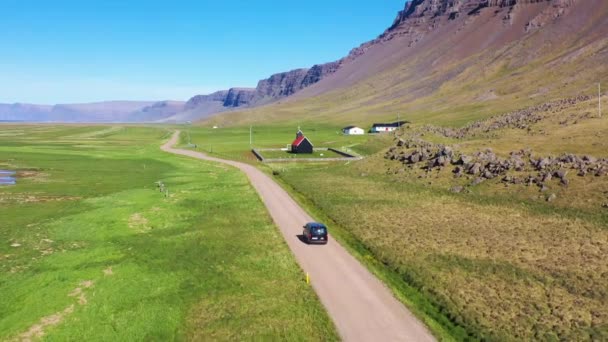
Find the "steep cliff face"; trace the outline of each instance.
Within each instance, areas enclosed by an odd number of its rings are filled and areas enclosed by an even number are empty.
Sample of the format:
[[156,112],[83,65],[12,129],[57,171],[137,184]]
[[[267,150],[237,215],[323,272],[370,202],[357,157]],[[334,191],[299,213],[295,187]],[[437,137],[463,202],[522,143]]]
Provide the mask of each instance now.
[[303,89],[318,82],[337,71],[341,65],[340,61],[323,64],[315,65],[309,69],[298,69],[283,73],[274,74],[270,78],[260,81],[256,89],[256,94],[253,103],[257,104],[262,102],[266,102],[290,96]]
[[541,3],[545,2],[550,3],[556,7],[567,7],[573,4],[577,0],[455,0],[448,1],[444,0],[413,0],[407,3],[403,11],[399,13],[389,31],[396,29],[404,22],[418,18],[429,18],[431,19],[442,16],[448,16],[451,20],[462,15],[473,15],[478,13],[481,9],[491,7],[501,8]]
[[367,46],[390,40],[397,36],[410,35],[410,46],[419,41],[429,32],[433,31],[451,21],[461,18],[477,16],[484,10],[495,8],[495,12],[506,26],[515,24],[514,17],[518,11],[526,11],[526,5],[546,4],[546,8],[526,23],[524,29],[528,31],[535,28],[539,28],[551,21],[565,14],[578,0],[447,0],[413,0],[406,4],[404,10],[399,13],[390,28],[377,39],[361,46]]
[[365,43],[354,49],[350,53],[342,62],[351,61],[362,55],[375,45],[384,43],[396,38],[407,37],[406,47],[412,47],[425,38],[429,33],[437,30],[451,22],[460,19],[465,21],[465,25],[473,22],[472,18],[479,15],[482,11],[494,8],[495,14],[504,25],[511,25],[515,24],[514,16],[527,11],[526,5],[545,4],[546,8],[525,23],[522,32],[529,32],[543,26],[565,14],[578,0],[413,0],[406,3],[404,9],[398,13],[392,25],[381,35],[376,39]]
[[252,101],[256,93],[256,89],[246,88],[231,88],[228,92],[224,100],[223,106],[228,108],[235,107],[239,107],[249,105]]
[[310,68],[301,83],[302,87],[303,88],[307,87],[316,83],[320,81],[327,76],[332,74],[336,72],[339,68],[341,64],[340,60],[339,61],[313,66],[311,69]]
[[[185,109],[186,111],[199,109],[207,115],[212,114],[200,107],[215,107],[214,112],[221,112],[243,107],[247,107],[266,104],[292,95],[307,87],[311,86],[339,69],[341,62],[339,61],[320,65],[316,65],[309,69],[305,68],[274,74],[268,78],[259,81],[256,88],[233,88],[223,91],[219,91],[209,95],[197,95],[190,99],[186,104]],[[221,102],[221,106],[217,105]]]
[[223,90],[207,95],[197,95],[191,98],[186,102],[185,106],[185,110],[191,110],[201,106],[208,105],[206,104],[217,102],[223,104],[228,94],[228,90]]
[[302,82],[308,73],[308,69],[298,69],[287,72],[275,74],[270,77],[270,78],[260,81],[256,89],[256,100],[260,101],[270,99],[276,99],[289,96],[296,92],[302,88]]

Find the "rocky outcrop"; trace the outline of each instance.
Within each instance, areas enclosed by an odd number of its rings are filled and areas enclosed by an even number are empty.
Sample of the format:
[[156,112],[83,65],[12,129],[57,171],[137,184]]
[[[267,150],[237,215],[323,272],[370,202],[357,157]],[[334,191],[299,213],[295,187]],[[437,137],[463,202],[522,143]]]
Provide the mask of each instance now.
[[[439,127],[428,125],[422,128],[423,131],[443,136],[449,138],[461,139],[474,136],[480,133],[485,133],[506,128],[519,129],[527,130],[534,124],[544,119],[542,112],[552,112],[561,111],[567,108],[572,107],[582,102],[590,101],[591,97],[587,95],[580,95],[578,96],[545,103],[535,106],[482,120],[478,120],[461,128],[457,128]],[[568,125],[568,119],[576,121],[589,118],[589,114],[581,117],[576,116],[570,117],[559,123],[562,125]]]
[[314,66],[310,69],[308,71],[301,83],[301,87],[304,88],[309,86],[318,82],[327,76],[337,71],[341,65],[341,61],[338,61]]
[[246,88],[231,88],[228,92],[225,98],[223,103],[224,107],[238,107],[250,105],[256,94],[256,89]]
[[397,29],[403,24],[420,19],[432,19],[444,16],[452,20],[463,15],[474,15],[479,13],[482,9],[492,7],[502,8],[527,5],[536,3],[551,2],[553,6],[548,9],[545,13],[559,13],[571,6],[577,0],[455,0],[413,0],[405,4],[405,9],[400,12],[387,32],[393,31]]
[[224,103],[228,94],[228,90],[219,91],[208,95],[198,95],[191,98],[186,102],[185,106],[185,110],[192,110],[196,108],[207,104],[211,102],[219,102]]
[[505,9],[502,19],[505,24],[512,24],[513,10],[518,6],[523,6],[538,3],[551,3],[548,7],[526,24],[522,29],[528,32],[541,27],[562,16],[579,0],[413,0],[406,3],[404,10],[400,11],[391,26],[381,35],[376,39],[365,43],[351,51],[341,62],[354,60],[365,53],[375,45],[384,43],[398,37],[405,37],[410,41],[405,44],[412,46],[421,41],[426,35],[452,20],[463,17],[477,16],[482,10],[494,7],[498,10]]
[[535,156],[531,150],[520,150],[511,152],[507,158],[498,157],[490,148],[471,154],[466,154],[456,151],[453,147],[430,143],[419,139],[405,139],[399,138],[395,147],[391,147],[385,155],[386,159],[400,162],[405,166],[411,168],[419,166],[428,173],[434,170],[441,170],[450,166],[455,178],[467,177],[471,181],[470,185],[474,186],[488,180],[499,179],[503,184],[516,185],[537,186],[541,192],[546,192],[551,181],[567,188],[570,184],[570,173],[580,177],[604,177],[608,175],[608,159],[586,155],[564,154],[558,157],[546,156]]
[[316,65],[309,69],[298,69],[286,72],[275,74],[266,79],[259,81],[256,88],[233,88],[223,91],[219,91],[209,95],[198,95],[193,97],[186,103],[185,110],[191,110],[212,104],[222,103],[223,110],[252,106],[269,103],[289,96],[301,90],[318,82],[327,76],[335,72],[339,69],[341,62],[338,61],[324,64]]
[[269,98],[272,99],[277,99],[291,95],[303,88],[302,83],[308,73],[308,69],[298,69],[287,72],[275,74],[268,78],[260,81],[256,89],[256,98],[258,101]]

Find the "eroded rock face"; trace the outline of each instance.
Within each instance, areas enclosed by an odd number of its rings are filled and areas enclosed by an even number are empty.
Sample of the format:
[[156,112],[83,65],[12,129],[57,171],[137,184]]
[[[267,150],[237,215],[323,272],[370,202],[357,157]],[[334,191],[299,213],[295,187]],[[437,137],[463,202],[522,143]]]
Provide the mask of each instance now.
[[243,88],[231,88],[228,92],[224,100],[224,107],[239,107],[249,105],[255,97],[256,91],[255,89]]
[[208,95],[199,95],[192,98],[186,103],[186,110],[193,109],[199,106],[203,106],[211,102],[221,102],[225,108],[233,108],[251,106],[258,104],[263,104],[289,96],[305,88],[318,82],[327,76],[335,72],[340,68],[341,61],[312,66],[310,69],[298,69],[286,72],[275,74],[266,79],[259,81],[256,88],[233,88]]
[[308,73],[308,69],[298,69],[287,72],[275,74],[269,78],[260,81],[257,86],[255,95],[257,100],[269,97],[273,99],[277,99],[291,95],[303,88],[302,83]]
[[228,93],[227,89],[226,91],[220,91],[207,95],[199,95],[195,96],[188,100],[185,106],[185,110],[190,110],[210,102],[224,102]]
[[502,18],[504,24],[512,25],[513,13],[514,9],[525,10],[526,5],[541,3],[546,3],[550,5],[538,15],[527,23],[522,29],[528,32],[544,26],[567,13],[570,8],[581,0],[412,0],[406,3],[404,10],[399,12],[391,27],[376,39],[366,43],[352,50],[344,60],[348,61],[358,57],[377,44],[392,40],[397,37],[407,37],[409,47],[415,45],[431,32],[448,22],[456,19],[476,16],[483,10],[494,7],[498,9],[506,9],[506,13]]
[[397,29],[401,24],[421,18],[431,19],[443,16],[453,19],[465,15],[475,15],[482,9],[490,7],[496,7],[500,8],[511,7],[518,5],[522,6],[532,4],[546,2],[551,2],[553,6],[549,8],[548,12],[557,13],[573,5],[576,0],[455,0],[413,0],[405,4],[404,10],[399,13],[389,31]]
[[307,87],[321,80],[327,76],[337,71],[341,65],[341,61],[338,61],[314,66],[310,69],[308,71],[301,83],[302,88]]

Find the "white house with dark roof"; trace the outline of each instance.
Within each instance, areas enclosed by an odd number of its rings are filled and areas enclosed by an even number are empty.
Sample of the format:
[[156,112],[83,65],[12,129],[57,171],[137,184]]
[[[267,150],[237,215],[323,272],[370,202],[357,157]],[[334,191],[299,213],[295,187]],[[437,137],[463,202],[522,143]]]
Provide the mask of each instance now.
[[399,122],[387,123],[377,123],[373,124],[371,131],[372,133],[376,133],[391,132],[396,130],[405,124],[410,123],[407,121],[397,121]]

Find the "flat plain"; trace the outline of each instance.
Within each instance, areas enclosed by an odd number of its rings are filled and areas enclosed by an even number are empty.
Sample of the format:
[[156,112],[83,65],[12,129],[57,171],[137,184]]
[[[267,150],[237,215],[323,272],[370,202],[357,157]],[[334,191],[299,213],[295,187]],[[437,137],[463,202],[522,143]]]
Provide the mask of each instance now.
[[337,336],[334,327],[289,251],[258,197],[244,176],[235,169],[161,153],[158,146],[170,135],[161,127],[107,126],[5,126],[0,137],[0,169],[16,170],[17,186],[0,187],[0,294],[0,340],[27,340],[41,337],[52,340],[76,340],[86,336],[92,340],[218,340],[253,339],[336,340]]

